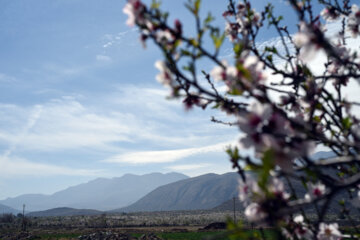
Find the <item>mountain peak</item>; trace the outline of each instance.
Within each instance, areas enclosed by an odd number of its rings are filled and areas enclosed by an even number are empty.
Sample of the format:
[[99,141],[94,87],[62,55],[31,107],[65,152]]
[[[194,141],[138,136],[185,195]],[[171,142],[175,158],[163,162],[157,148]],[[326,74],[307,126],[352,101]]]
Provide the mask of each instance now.
[[123,207],[133,203],[159,186],[174,182],[188,178],[187,176],[179,173],[164,174],[162,173],[152,173],[142,175],[126,174],[121,177],[111,178],[113,179],[103,178],[98,178],[91,181],[74,186],[68,188],[57,192],[51,195],[33,194],[22,195],[14,198],[9,198],[0,201],[0,203],[15,208],[19,208],[22,204],[26,204],[28,211],[37,211],[61,207],[67,207],[81,209],[85,209],[108,210]]

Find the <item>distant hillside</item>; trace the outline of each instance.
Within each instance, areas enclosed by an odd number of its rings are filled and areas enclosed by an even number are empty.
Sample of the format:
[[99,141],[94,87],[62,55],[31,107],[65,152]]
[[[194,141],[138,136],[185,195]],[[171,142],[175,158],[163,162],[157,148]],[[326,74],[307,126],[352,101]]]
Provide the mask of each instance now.
[[[226,201],[213,208],[212,209],[212,210],[219,211],[233,211],[234,207],[234,200],[232,199],[230,199]],[[235,201],[235,210],[238,211],[243,211],[244,209],[243,204],[236,196]]]
[[109,179],[103,178],[99,178],[84,184],[77,185],[55,193],[51,195],[33,194],[28,194],[13,198],[10,198],[0,201],[0,203],[15,208],[20,208],[25,203],[27,211],[38,211],[61,207],[66,207],[82,209],[108,210],[123,207],[135,202],[136,201],[159,186],[189,178],[186,175],[178,173],[169,173],[165,174],[159,173],[152,173],[138,176],[140,175],[127,174],[121,177]]
[[21,211],[10,207],[2,204],[0,204],[0,214],[10,213],[15,214],[17,214],[21,212]]
[[214,207],[238,194],[237,186],[239,177],[237,173],[227,173],[222,175],[212,174],[207,174],[196,177],[183,180],[159,187],[145,196],[135,203],[127,207],[115,210],[114,211],[134,212],[139,211],[158,211],[181,210],[186,210],[209,209]]
[[60,216],[84,216],[99,215],[103,213],[103,212],[95,210],[89,209],[81,209],[67,208],[64,207],[60,208],[56,208],[43,211],[31,212],[27,214],[26,215],[26,216],[37,217],[41,217]]

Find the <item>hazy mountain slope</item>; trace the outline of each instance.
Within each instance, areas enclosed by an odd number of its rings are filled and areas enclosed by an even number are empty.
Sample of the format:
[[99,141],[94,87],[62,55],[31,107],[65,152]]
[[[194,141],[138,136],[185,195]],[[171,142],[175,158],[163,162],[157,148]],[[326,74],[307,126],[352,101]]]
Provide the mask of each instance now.
[[1,204],[0,205],[0,214],[10,213],[15,214],[21,213],[20,212],[20,210],[15,209],[5,205]]
[[103,212],[95,210],[89,209],[78,209],[62,207],[63,208],[56,208],[43,211],[31,212],[27,214],[26,215],[26,216],[39,217],[60,216],[82,216],[99,215],[103,213]]
[[169,184],[159,187],[145,196],[135,203],[125,208],[114,210],[117,211],[123,211],[127,212],[140,211],[185,210],[202,209],[207,209],[212,208],[232,197],[237,195],[238,178],[239,178],[237,173],[227,173],[222,175],[212,174],[207,174]]
[[[28,211],[28,207],[31,211],[33,206],[36,206],[41,207],[41,204],[45,202],[43,201],[49,197],[48,195],[38,194],[25,194],[20,196],[12,198],[8,198],[0,201],[0,204],[3,204],[11,207],[17,209],[21,209],[23,208],[23,204],[25,204],[25,211],[29,212]],[[29,205],[32,206],[29,208]]]
[[24,195],[14,198],[10,198],[0,201],[0,203],[16,208],[22,207],[22,204],[26,204],[26,209],[29,211],[35,211],[44,210],[52,208],[65,207],[88,209],[107,210],[122,207],[131,204],[159,186],[188,178],[187,176],[179,173],[170,173],[166,174],[156,173],[152,173],[139,176],[131,174],[127,174],[121,177],[109,179],[101,178],[83,184],[77,185],[55,193],[51,195],[31,194]]

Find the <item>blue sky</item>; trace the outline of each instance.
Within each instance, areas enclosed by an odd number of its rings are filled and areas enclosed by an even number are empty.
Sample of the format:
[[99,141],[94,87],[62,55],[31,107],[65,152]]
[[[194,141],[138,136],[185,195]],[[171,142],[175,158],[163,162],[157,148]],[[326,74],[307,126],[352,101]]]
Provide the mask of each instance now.
[[[223,148],[239,138],[238,128],[231,128],[211,123],[209,117],[220,114],[210,110],[204,112],[197,109],[185,112],[180,101],[166,101],[167,91],[154,80],[157,73],[153,63],[161,57],[161,52],[150,44],[146,50],[141,47],[136,30],[125,25],[126,17],[121,11],[126,1],[114,0],[3,0],[0,4],[0,133],[0,199],[26,193],[49,193],[99,177],[114,177],[129,173],[141,174],[152,172],[181,172],[193,176],[209,172],[223,173],[232,170]],[[185,26],[193,24],[183,5],[183,1],[163,0],[163,7],[175,13],[175,17],[181,19]],[[218,20],[219,25],[224,26],[220,15],[225,7],[224,1],[212,0],[203,0],[203,14],[211,10]],[[273,1],[278,11],[293,20],[294,15],[283,1]],[[265,41],[275,36],[271,30],[261,36],[261,40]],[[266,1],[253,1],[259,11]],[[185,32],[192,32],[191,27],[185,27]],[[229,44],[224,46],[224,53],[229,48]]]

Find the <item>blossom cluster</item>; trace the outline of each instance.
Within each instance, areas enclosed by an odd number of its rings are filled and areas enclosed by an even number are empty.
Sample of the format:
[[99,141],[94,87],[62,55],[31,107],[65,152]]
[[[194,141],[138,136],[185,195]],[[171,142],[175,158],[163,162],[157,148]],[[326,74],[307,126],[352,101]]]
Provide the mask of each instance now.
[[[259,186],[258,182],[250,178],[249,178],[247,182],[240,182],[239,187],[239,199],[243,202],[245,209],[245,215],[250,222],[267,220],[267,218],[271,217],[271,214],[275,212],[287,204],[287,200],[288,200],[290,196],[285,190],[284,183],[280,179],[276,178],[271,178],[266,184],[266,186]],[[269,208],[269,202],[272,208]]]
[[297,158],[303,156],[307,156],[314,151],[315,144],[311,141],[302,138],[301,134],[293,129],[290,123],[280,112],[275,111],[270,104],[262,104],[255,101],[249,106],[249,111],[239,114],[238,121],[240,128],[245,135],[240,141],[243,147],[248,148],[254,147],[258,157],[262,157],[262,153],[271,150],[273,150],[275,163],[285,171],[292,171],[293,167],[293,161]]
[[139,0],[129,0],[123,9],[123,12],[128,15],[127,24],[132,27],[136,24],[140,27],[141,33],[140,39],[144,47],[146,46],[145,43],[149,36],[153,36],[157,43],[164,47],[169,49],[173,48],[175,43],[177,39],[181,37],[182,31],[182,25],[179,20],[175,20],[173,29],[171,29],[164,26],[158,20],[154,18],[155,13],[152,12],[153,9],[149,9]]
[[233,12],[229,11],[224,12],[223,15],[224,16],[226,20],[225,27],[225,33],[231,42],[236,42],[234,41],[239,40],[239,36],[243,35],[247,35],[249,31],[249,28],[256,27],[258,28],[262,26],[261,15],[253,9],[252,10],[251,5],[249,2],[245,4],[241,3],[237,4],[236,8],[235,21],[231,21],[228,16],[234,16]]
[[237,66],[230,66],[226,60],[222,60],[222,66],[216,66],[211,70],[210,74],[214,80],[224,82],[227,87],[227,92],[238,92],[249,91],[253,90],[261,85],[266,78],[265,74],[263,72],[263,63],[260,62],[257,57],[247,54],[243,54],[237,61]]
[[352,35],[354,37],[355,37],[359,36],[360,32],[360,11],[358,6],[354,4],[351,8],[351,14],[349,15],[347,25],[348,29]]
[[304,221],[304,217],[301,215],[297,215],[292,219],[287,220],[287,228],[282,229],[283,236],[287,239],[291,240],[295,239],[304,240],[310,239],[325,240],[339,240],[343,239],[344,235],[339,231],[339,227],[337,223],[329,223],[331,224],[321,223],[319,225],[319,231],[314,239],[315,231],[309,224]]

